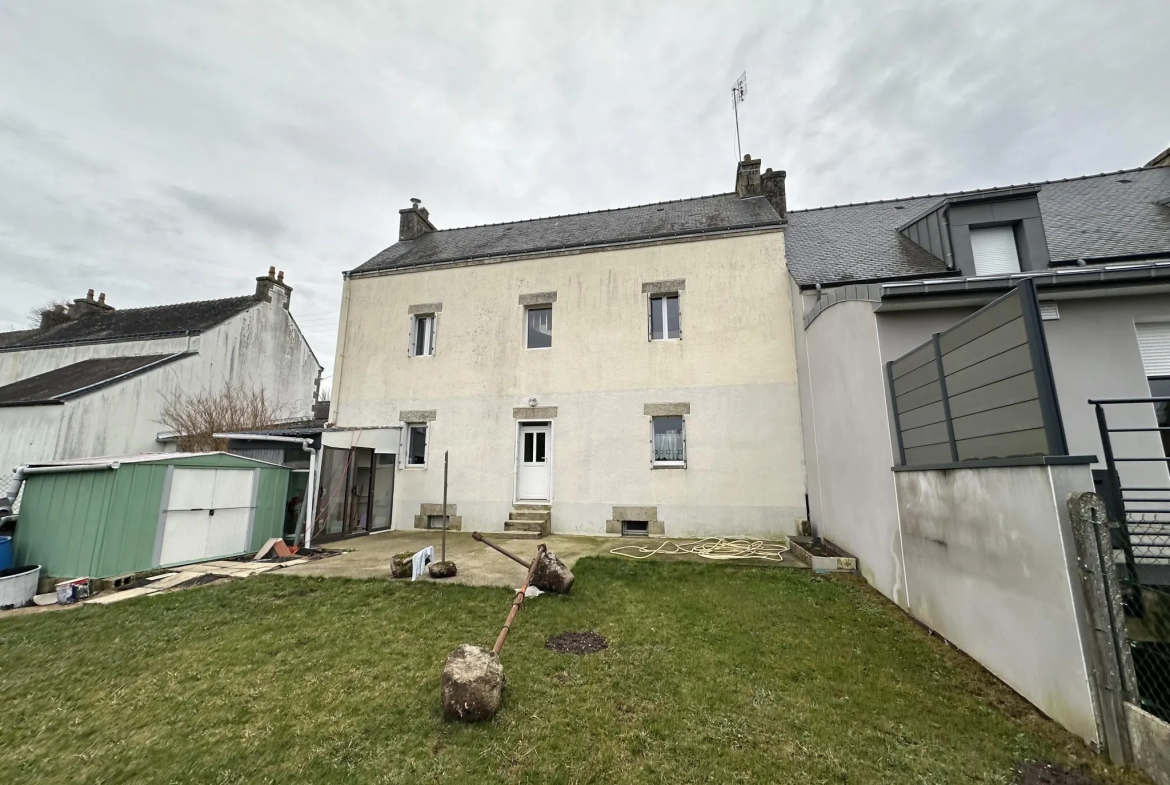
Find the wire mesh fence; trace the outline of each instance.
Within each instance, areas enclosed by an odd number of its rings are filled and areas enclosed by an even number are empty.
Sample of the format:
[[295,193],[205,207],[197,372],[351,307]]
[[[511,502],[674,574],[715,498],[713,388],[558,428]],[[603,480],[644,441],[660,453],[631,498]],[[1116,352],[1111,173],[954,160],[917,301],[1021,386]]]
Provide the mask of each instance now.
[[1170,586],[1144,583],[1127,575],[1121,581],[1126,618],[1126,628],[1137,685],[1137,695],[1131,697],[1146,711],[1170,723]]

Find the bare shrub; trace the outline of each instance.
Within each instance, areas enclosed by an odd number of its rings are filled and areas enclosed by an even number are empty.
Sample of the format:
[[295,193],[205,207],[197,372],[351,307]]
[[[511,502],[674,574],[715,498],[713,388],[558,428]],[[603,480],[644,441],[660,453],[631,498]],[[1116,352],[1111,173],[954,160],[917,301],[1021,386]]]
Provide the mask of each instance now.
[[66,311],[71,302],[65,299],[59,298],[50,300],[40,305],[31,307],[26,314],[29,327],[33,329],[40,328],[45,314],[49,314],[48,327],[68,321]]
[[194,393],[179,391],[164,396],[164,406],[160,415],[160,423],[178,434],[177,446],[180,451],[191,452],[223,451],[227,449],[227,440],[216,438],[213,434],[259,430],[270,427],[287,418],[286,407],[280,404],[262,388],[230,385],[216,392],[204,389]]

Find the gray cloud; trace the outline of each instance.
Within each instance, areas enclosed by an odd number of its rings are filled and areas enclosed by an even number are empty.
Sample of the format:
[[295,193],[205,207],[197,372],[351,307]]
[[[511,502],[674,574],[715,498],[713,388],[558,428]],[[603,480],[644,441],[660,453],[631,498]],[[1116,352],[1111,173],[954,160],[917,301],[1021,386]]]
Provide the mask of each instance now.
[[517,2],[425,4],[281,2],[74,0],[58,3],[0,3],[0,265],[9,286],[0,302],[0,327],[22,325],[28,305],[96,288],[121,307],[243,294],[270,264],[285,270],[294,290],[292,305],[322,360],[331,364],[343,272],[394,241],[399,207],[420,196],[441,228],[725,192],[733,183],[735,149],[729,87],[741,70],[748,70],[749,94],[741,112],[744,149],[789,172],[790,205],[801,207],[1075,175],[1139,165],[1170,142],[1170,104],[1160,98],[1170,6],[1158,0],[1103,5],[1092,0],[946,2],[620,3]]
[[164,193],[170,196],[195,213],[207,219],[219,228],[233,234],[239,234],[259,241],[274,242],[286,233],[286,227],[279,219],[251,206],[232,199],[196,192],[177,186],[170,186],[164,189]]

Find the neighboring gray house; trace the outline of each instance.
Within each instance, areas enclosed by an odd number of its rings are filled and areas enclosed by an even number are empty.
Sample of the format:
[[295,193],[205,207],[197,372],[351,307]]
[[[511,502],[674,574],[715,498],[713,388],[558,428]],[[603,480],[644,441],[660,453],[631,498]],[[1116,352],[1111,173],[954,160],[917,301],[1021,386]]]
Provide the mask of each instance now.
[[1108,441],[1118,455],[1154,460],[1118,463],[1121,485],[1141,493],[1117,504],[1139,549],[1122,547],[1126,570],[1154,588],[1170,579],[1170,524],[1170,476],[1167,472],[1169,407],[1148,401],[1152,395],[1170,396],[1170,167],[1149,166],[1133,170],[1025,185],[789,212],[786,252],[791,275],[810,519],[813,530],[858,557],[862,574],[875,588],[975,659],[1079,737],[1105,746],[1107,697],[1095,677],[1093,639],[1068,501],[1077,492],[1112,489],[1092,398],[1148,399],[1107,408],[1110,427],[1148,430],[1113,433]]
[[159,420],[166,396],[179,392],[217,391],[231,384],[263,388],[284,406],[290,418],[310,417],[322,368],[287,308],[292,290],[274,270],[258,278],[255,292],[246,296],[133,309],[116,309],[105,303],[105,294],[94,299],[92,290],[67,308],[48,311],[38,329],[0,333],[0,484],[15,465],[173,449]]
[[[788,267],[796,284],[794,304],[811,522],[814,529],[860,556],[864,576],[878,589],[905,608],[908,602],[902,539],[892,467],[900,461],[885,366],[1013,288],[1024,277],[1031,277],[1037,289],[1069,454],[1103,455],[1094,410],[1087,399],[1170,396],[1170,167],[1150,166],[1139,169],[1019,186],[791,211],[787,236]],[[1168,426],[1167,412],[1145,404],[1109,413],[1116,423],[1137,427]],[[924,429],[905,446],[909,458],[945,463],[949,447]],[[1165,464],[1133,464],[1123,470],[1135,484],[1170,488]],[[1119,436],[1130,454],[1162,455],[1163,446],[1154,432]],[[983,441],[959,445],[961,457],[975,458]],[[986,427],[1006,433],[1016,426],[1004,418]]]

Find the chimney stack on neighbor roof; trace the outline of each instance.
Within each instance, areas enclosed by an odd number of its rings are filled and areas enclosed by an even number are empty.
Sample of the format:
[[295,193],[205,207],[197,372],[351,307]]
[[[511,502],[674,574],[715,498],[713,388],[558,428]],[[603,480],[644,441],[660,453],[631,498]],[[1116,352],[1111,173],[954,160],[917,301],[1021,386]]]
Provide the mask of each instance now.
[[428,232],[436,230],[429,220],[429,211],[421,205],[421,199],[411,198],[412,207],[399,210],[400,218],[400,224],[399,241],[413,240]]
[[114,310],[113,307],[105,303],[105,295],[103,292],[99,300],[94,300],[94,289],[89,289],[85,298],[79,298],[74,300],[68,311],[69,318],[74,320],[86,317],[91,315],[104,313]]
[[288,309],[292,288],[284,280],[284,271],[277,272],[275,266],[270,266],[268,274],[256,278],[257,283],[255,297],[272,303],[275,298],[284,309]]

